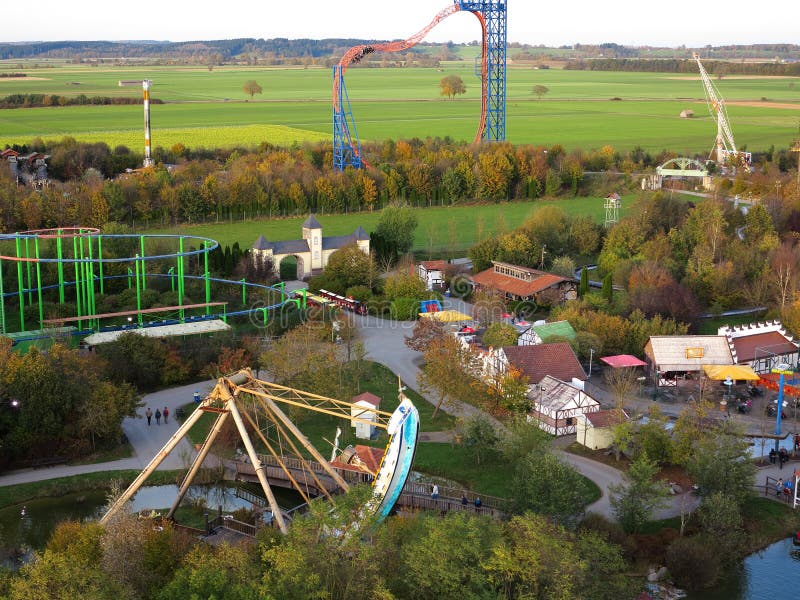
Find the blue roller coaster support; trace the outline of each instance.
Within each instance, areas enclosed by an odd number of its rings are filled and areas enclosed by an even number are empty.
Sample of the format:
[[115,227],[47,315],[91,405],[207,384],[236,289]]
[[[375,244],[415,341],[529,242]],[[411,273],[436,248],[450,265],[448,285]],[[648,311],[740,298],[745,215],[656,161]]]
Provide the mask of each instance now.
[[361,168],[363,166],[361,156],[361,148],[346,89],[343,75],[342,66],[333,66],[333,77],[336,82],[338,78],[338,98],[333,111],[334,137],[333,147],[334,151],[334,168],[339,171],[343,171],[347,167]]
[[486,125],[483,137],[484,141],[504,141],[506,132],[506,90],[507,86],[506,75],[507,21],[507,0],[488,0],[484,1],[464,0],[457,0],[461,10],[482,14],[485,21],[486,27],[487,61],[487,108]]

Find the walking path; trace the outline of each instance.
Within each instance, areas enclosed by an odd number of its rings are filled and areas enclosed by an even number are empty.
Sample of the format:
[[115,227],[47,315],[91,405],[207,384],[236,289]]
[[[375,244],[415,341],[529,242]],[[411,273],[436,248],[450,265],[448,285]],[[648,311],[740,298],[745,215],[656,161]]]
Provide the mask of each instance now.
[[[0,487],[95,472],[130,469],[141,471],[161,449],[178,428],[178,423],[174,416],[177,408],[191,401],[195,390],[203,397],[212,389],[216,381],[207,381],[163,390],[143,396],[144,405],[138,410],[138,418],[126,418],[123,422],[123,430],[133,449],[133,457],[108,462],[82,465],[64,465],[14,471],[0,476]],[[161,464],[159,470],[181,469],[187,466],[194,455],[194,451],[189,441],[185,437],[173,451]],[[170,414],[168,423],[157,425],[154,417],[149,428],[144,414],[148,405],[155,414],[156,407],[163,411],[165,406],[169,406]]]

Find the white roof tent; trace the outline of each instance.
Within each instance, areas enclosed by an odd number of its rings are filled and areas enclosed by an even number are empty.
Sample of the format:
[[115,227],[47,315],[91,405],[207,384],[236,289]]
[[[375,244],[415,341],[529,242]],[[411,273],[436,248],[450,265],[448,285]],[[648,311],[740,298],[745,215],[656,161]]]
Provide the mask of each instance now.
[[122,334],[130,332],[147,337],[157,338],[199,334],[231,330],[230,325],[218,319],[212,319],[187,323],[139,328],[135,328],[95,333],[84,338],[84,342],[91,346],[116,341]]

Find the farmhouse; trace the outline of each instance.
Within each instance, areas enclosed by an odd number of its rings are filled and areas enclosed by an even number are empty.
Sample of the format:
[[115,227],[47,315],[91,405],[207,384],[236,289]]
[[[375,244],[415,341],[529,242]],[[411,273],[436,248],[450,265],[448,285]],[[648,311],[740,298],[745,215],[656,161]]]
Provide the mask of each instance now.
[[510,300],[524,300],[533,301],[542,300],[548,295],[547,304],[560,303],[577,298],[578,281],[573,278],[568,278],[537,270],[496,261],[492,261],[492,267],[472,276],[471,280],[477,289],[486,289],[498,291]]
[[563,381],[584,381],[587,377],[576,356],[571,346],[565,342],[543,344],[527,346],[511,346],[502,348],[498,353],[497,359],[502,373],[511,365],[527,377],[530,384],[535,386],[547,376],[551,376]]
[[439,289],[444,286],[445,281],[444,274],[447,266],[447,262],[443,260],[433,260],[431,261],[422,261],[417,266],[416,273],[425,283],[427,290]]
[[771,369],[782,363],[794,366],[798,361],[798,347],[792,335],[788,333],[780,321],[775,320],[765,322],[753,323],[745,325],[719,327],[718,334],[726,337],[735,364],[746,364],[752,367],[755,372],[761,374],[771,372]]
[[323,237],[322,232],[322,227],[312,213],[302,225],[302,238],[297,240],[270,242],[262,235],[254,242],[252,249],[253,261],[260,261],[271,260],[275,274],[279,275],[281,262],[292,256],[297,260],[297,279],[302,279],[309,276],[315,271],[323,269],[327,266],[330,255],[340,249],[355,243],[365,254],[369,254],[370,248],[370,237],[360,225],[353,234],[341,236],[333,236]]
[[565,435],[576,432],[578,417],[585,414],[600,411],[600,404],[580,388],[548,375],[541,380],[538,385],[529,390],[528,397],[531,402],[532,408],[527,417],[529,422],[537,422],[540,429],[557,436]]
[[375,426],[370,424],[359,422],[352,419],[357,419],[375,422],[376,418],[375,410],[380,408],[381,399],[377,396],[368,392],[364,392],[351,399],[351,421],[351,425],[355,430],[356,437],[362,439],[371,439],[376,430]]

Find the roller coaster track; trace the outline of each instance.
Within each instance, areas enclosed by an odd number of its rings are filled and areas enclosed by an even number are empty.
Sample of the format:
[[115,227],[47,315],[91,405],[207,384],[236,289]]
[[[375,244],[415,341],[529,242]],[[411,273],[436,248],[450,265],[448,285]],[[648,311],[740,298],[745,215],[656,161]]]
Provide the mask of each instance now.
[[[455,0],[454,4],[441,10],[426,27],[405,40],[375,44],[362,44],[350,48],[334,68],[333,77],[334,169],[341,170],[348,166],[359,168],[368,164],[363,159],[344,81],[344,75],[351,64],[357,63],[364,57],[374,52],[398,52],[406,50],[421,42],[431,30],[448,17],[463,10],[472,12],[480,22],[482,33],[481,79],[482,84],[480,121],[474,141],[489,140],[501,140],[505,138],[505,51],[506,35],[505,0],[476,2],[468,0]],[[487,115],[491,96],[496,106],[492,113],[495,123],[487,133]],[[492,24],[491,33],[487,25],[487,13]]]

